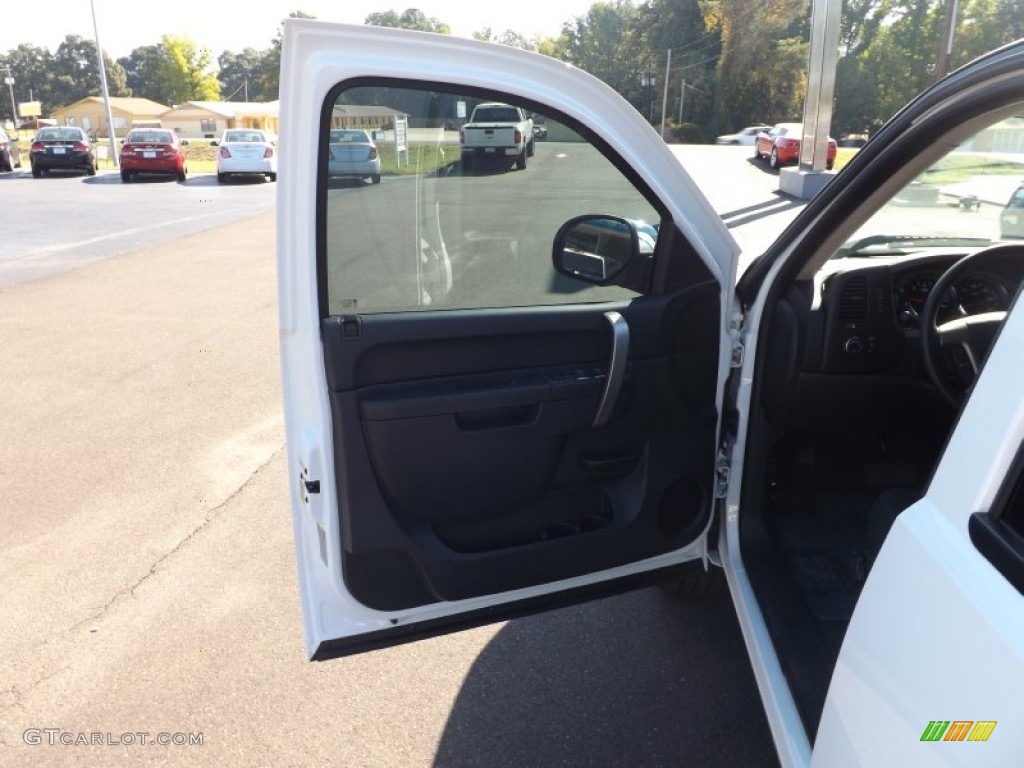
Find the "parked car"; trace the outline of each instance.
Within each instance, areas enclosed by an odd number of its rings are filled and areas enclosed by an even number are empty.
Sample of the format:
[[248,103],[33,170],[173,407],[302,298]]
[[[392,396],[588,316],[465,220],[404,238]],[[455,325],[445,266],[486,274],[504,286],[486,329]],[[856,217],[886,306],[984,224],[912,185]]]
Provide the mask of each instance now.
[[2,128],[0,128],[0,170],[10,172],[16,167],[22,167],[21,154],[19,144],[19,138],[15,135],[10,135]]
[[[767,159],[770,167],[775,170],[782,166],[798,163],[803,132],[803,126],[799,123],[780,123],[768,130],[757,134],[754,144],[754,159]],[[830,170],[834,167],[837,148],[835,139],[828,137],[826,168]]]
[[[741,248],[673,153],[638,112],[610,87],[579,69],[508,47],[449,37],[440,45],[406,30],[289,19],[283,24],[281,145],[290,171],[278,196],[279,329],[289,486],[304,637],[309,658],[325,661],[660,582],[681,580],[695,594],[724,575],[781,765],[822,768],[865,766],[1016,766],[1024,753],[1024,354],[1024,244],[994,242],[979,233],[979,217],[891,204],[923,172],[1021,112],[1024,95],[1024,40],[1004,47],[946,76],[895,114],[739,278]],[[323,177],[325,117],[341,104],[400,104],[412,123],[475,97],[526,106],[575,134],[571,162],[537,169],[537,178],[420,177],[380,205],[329,189]],[[436,253],[444,254],[452,290],[423,290]],[[972,152],[972,175],[1002,172],[1004,159]],[[637,220],[655,228],[653,252],[646,254]],[[645,707],[671,706],[658,691],[646,691]],[[506,661],[530,665],[532,649],[522,648]],[[635,265],[652,265],[643,281],[632,280]]]
[[763,125],[754,125],[742,129],[732,134],[722,135],[717,137],[715,143],[721,145],[753,145],[758,134],[764,132],[771,130],[771,126]]
[[82,171],[91,176],[96,174],[97,164],[94,146],[85,131],[78,127],[67,126],[63,127],[44,127],[39,130],[30,147],[30,161],[33,178],[39,178],[53,170],[75,170]]
[[1000,215],[1000,229],[1002,238],[1024,238],[1024,184],[1020,184],[1012,194]]
[[368,179],[371,184],[379,184],[381,179],[380,173],[381,161],[378,149],[369,132],[361,129],[332,129],[329,133],[327,149],[328,161],[328,176],[332,178],[345,178],[361,180]]
[[144,128],[130,131],[124,140],[120,150],[120,174],[123,182],[128,183],[138,174],[172,175],[180,182],[185,182],[187,178],[187,161],[184,147],[173,131],[164,129]]
[[474,108],[469,122],[462,126],[460,134],[461,162],[464,169],[469,169],[479,162],[495,163],[507,169],[511,163],[518,170],[524,170],[535,150],[534,121],[523,108],[498,102],[480,103]]
[[265,131],[253,129],[227,129],[219,140],[211,143],[218,148],[216,161],[218,183],[224,183],[230,175],[255,175],[262,176],[273,182],[277,180],[278,159],[276,144]]

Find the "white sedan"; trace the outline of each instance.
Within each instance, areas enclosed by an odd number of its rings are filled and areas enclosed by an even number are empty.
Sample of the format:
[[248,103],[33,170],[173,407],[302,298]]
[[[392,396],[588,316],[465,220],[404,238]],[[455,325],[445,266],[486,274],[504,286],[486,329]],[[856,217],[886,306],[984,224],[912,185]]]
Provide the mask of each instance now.
[[212,145],[220,147],[217,153],[217,179],[219,183],[224,183],[229,175],[257,175],[264,176],[271,181],[276,181],[278,163],[275,143],[265,131],[253,129],[228,129],[222,135],[221,139]]
[[332,129],[329,134],[328,153],[328,176],[334,178],[346,178],[360,180],[369,179],[371,184],[378,184],[380,180],[380,159],[379,152],[369,133],[361,129]]
[[715,143],[721,145],[743,145],[752,146],[755,142],[758,133],[770,130],[772,126],[762,125],[754,125],[742,129],[736,133],[718,136]]

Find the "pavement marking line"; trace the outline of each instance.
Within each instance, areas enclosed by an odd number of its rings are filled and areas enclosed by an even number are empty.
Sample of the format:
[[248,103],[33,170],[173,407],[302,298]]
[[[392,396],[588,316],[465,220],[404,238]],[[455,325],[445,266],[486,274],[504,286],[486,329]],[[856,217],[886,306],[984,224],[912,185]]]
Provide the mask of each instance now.
[[213,212],[176,220],[125,230],[71,243],[40,248],[25,255],[4,259],[0,263],[0,268],[8,264],[13,264],[95,244],[116,238],[129,236],[157,229],[220,216],[222,212]]

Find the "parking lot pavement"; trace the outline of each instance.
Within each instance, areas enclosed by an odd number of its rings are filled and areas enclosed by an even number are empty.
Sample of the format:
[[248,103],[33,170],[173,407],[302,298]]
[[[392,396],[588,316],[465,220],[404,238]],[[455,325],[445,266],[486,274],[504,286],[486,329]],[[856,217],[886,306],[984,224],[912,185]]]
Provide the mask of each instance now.
[[764,163],[753,160],[752,147],[723,145],[669,145],[683,167],[722,217],[723,221],[741,247],[740,271],[767,248],[808,202],[790,197],[778,192],[778,175]]
[[0,288],[43,278],[131,251],[140,250],[272,210],[276,201],[276,184],[246,181],[219,186],[213,174],[194,174],[183,185],[168,177],[138,177],[134,183],[123,184],[117,171],[102,171],[93,177],[70,174],[55,174],[35,180],[26,168],[14,173],[0,174],[0,195],[17,203],[18,214],[5,220],[4,237],[0,239]]

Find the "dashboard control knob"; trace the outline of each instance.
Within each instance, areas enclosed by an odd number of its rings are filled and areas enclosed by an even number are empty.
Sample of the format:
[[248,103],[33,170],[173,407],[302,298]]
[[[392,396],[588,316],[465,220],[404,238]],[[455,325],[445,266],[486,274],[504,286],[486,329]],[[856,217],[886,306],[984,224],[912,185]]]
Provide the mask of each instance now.
[[844,344],[844,350],[847,355],[855,356],[864,353],[865,347],[863,340],[859,337],[854,336],[846,340]]

